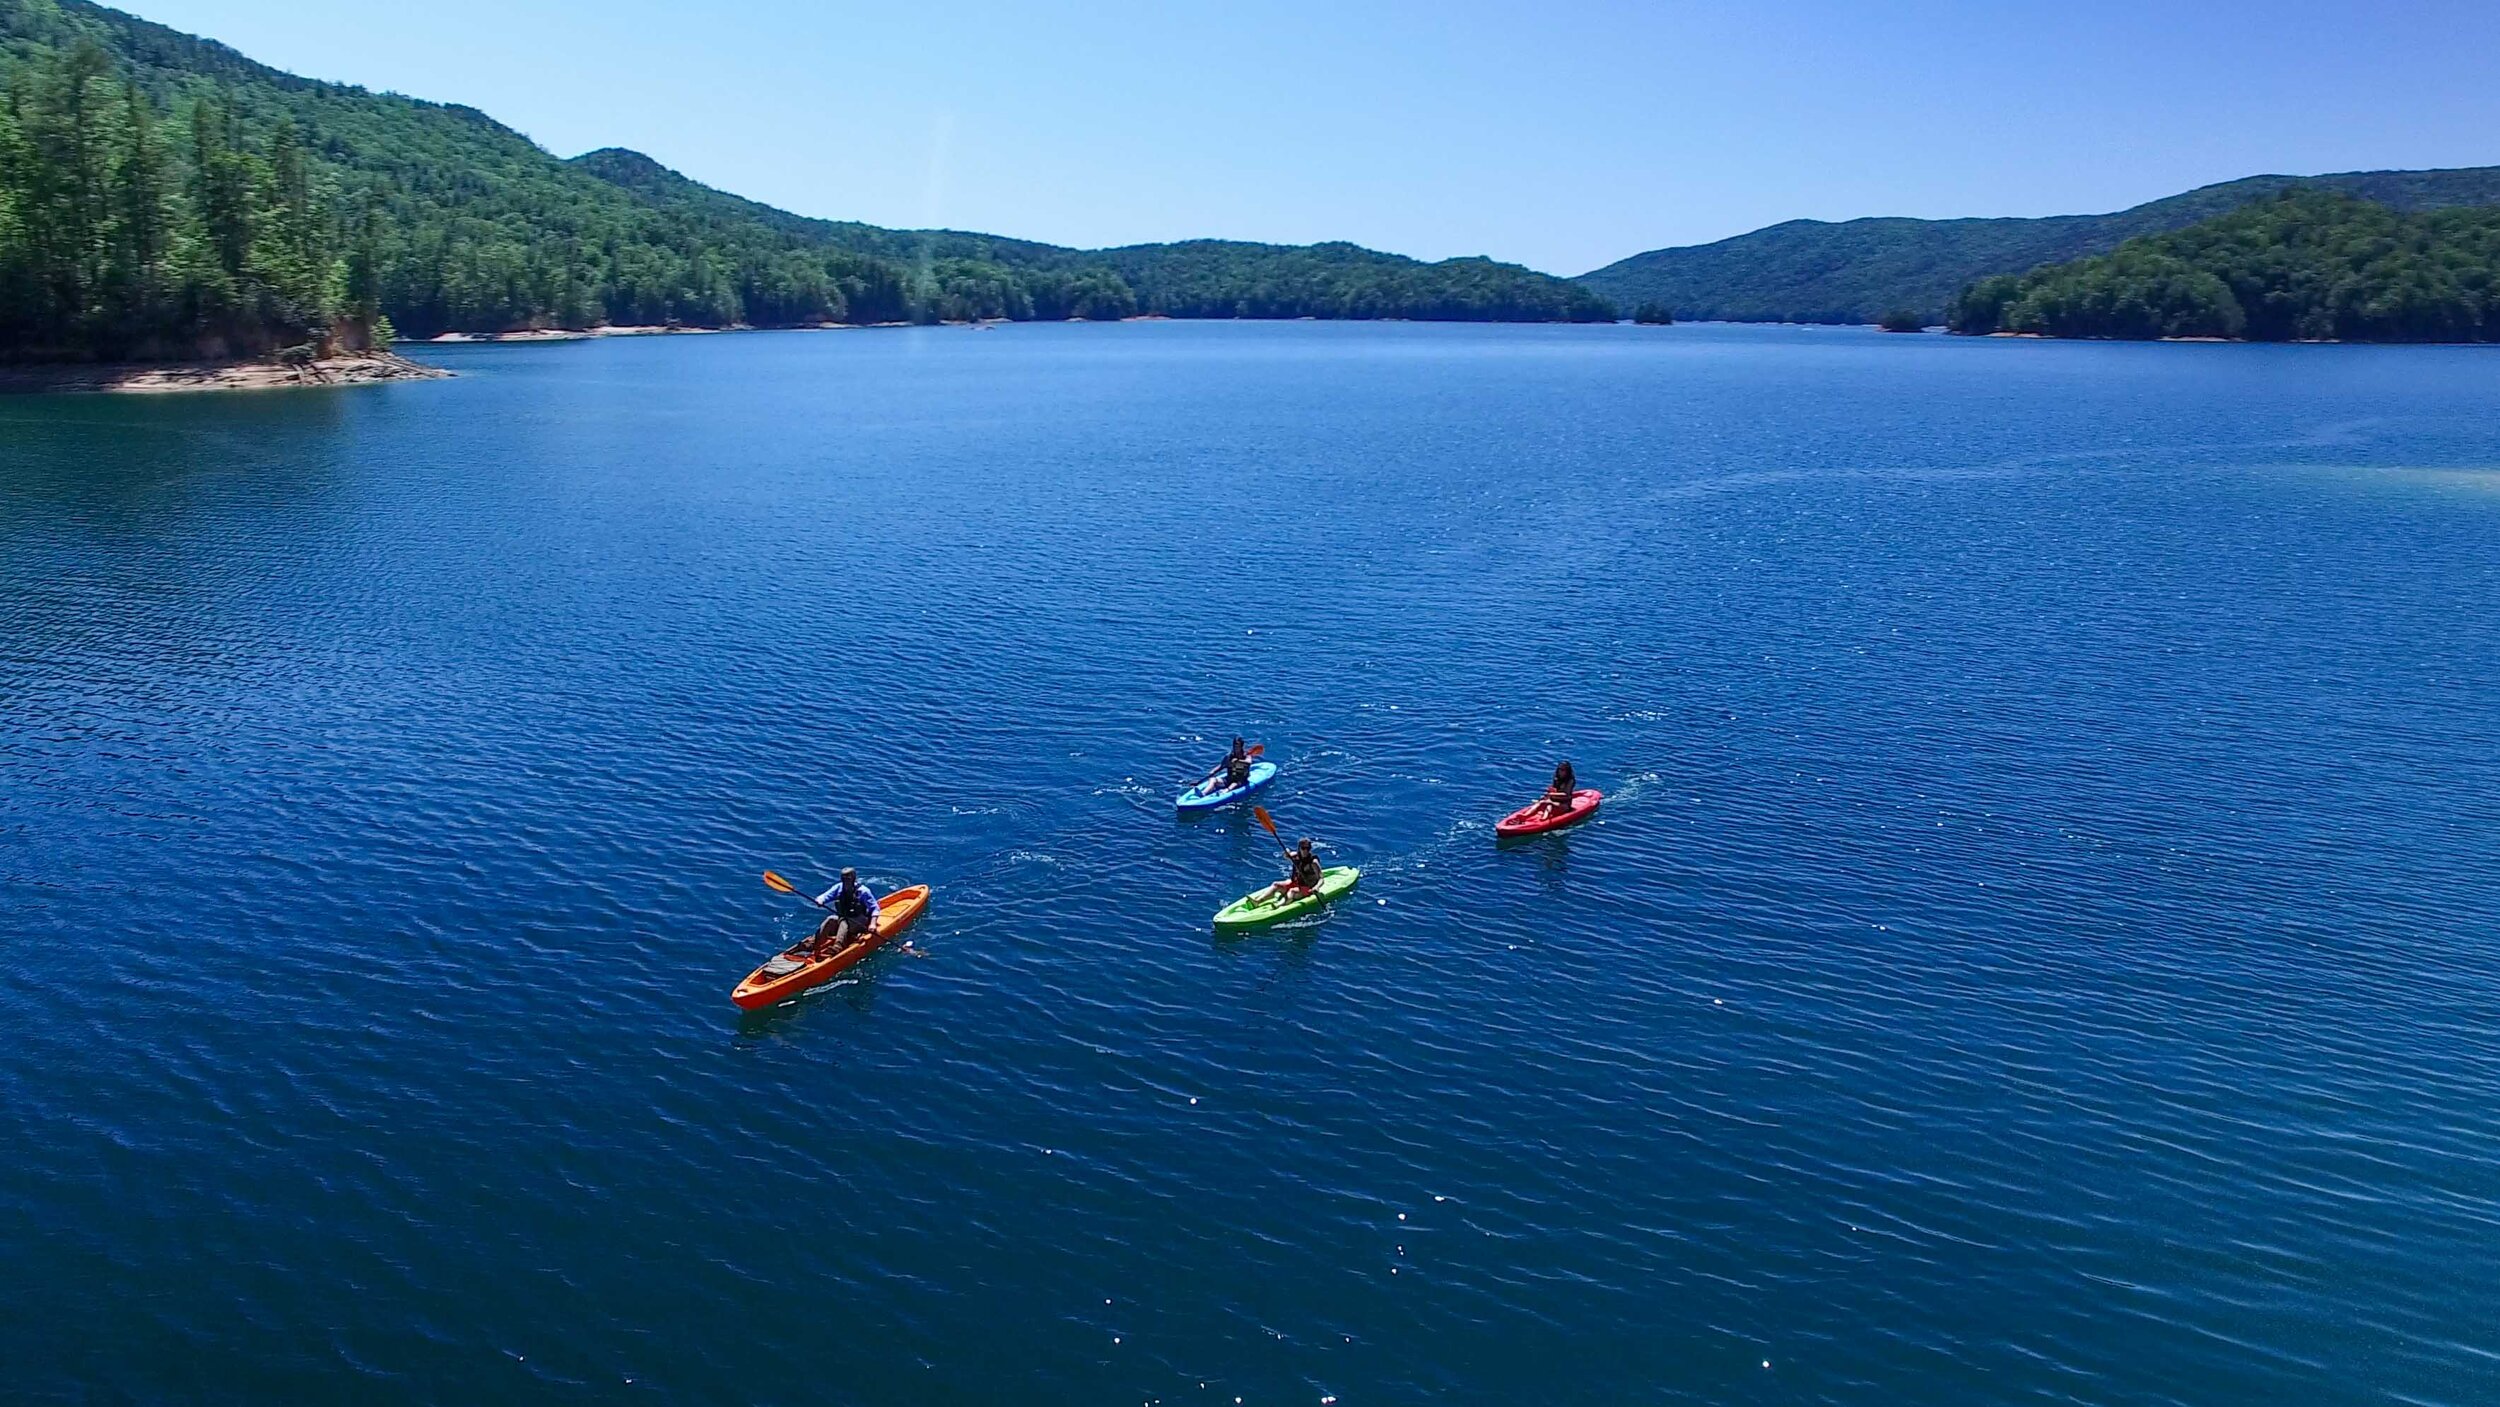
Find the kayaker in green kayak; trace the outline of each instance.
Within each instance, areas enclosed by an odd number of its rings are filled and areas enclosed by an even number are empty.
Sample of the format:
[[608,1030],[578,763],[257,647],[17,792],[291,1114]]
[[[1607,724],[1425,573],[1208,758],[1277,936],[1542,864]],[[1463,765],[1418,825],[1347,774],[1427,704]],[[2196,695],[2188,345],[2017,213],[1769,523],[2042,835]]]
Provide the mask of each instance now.
[[1316,891],[1322,880],[1323,868],[1313,851],[1313,840],[1305,836],[1289,854],[1290,872],[1287,878],[1269,887],[1268,893],[1280,901],[1301,898]]

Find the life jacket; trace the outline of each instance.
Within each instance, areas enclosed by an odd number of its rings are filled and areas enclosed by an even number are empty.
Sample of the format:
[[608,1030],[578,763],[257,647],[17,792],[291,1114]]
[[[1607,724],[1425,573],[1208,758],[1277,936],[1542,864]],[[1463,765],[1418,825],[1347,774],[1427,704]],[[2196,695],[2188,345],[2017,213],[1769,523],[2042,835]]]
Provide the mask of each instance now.
[[834,909],[837,917],[858,922],[865,922],[875,918],[875,912],[868,903],[864,892],[856,884],[838,891],[834,901]]

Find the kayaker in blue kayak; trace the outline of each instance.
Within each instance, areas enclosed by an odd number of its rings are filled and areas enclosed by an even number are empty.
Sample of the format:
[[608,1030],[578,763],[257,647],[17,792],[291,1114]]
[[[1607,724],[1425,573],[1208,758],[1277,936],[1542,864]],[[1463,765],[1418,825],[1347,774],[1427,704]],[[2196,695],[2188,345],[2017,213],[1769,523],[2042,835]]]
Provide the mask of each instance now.
[[851,942],[874,934],[880,911],[879,901],[872,891],[858,881],[855,869],[846,866],[841,872],[839,884],[819,898],[818,902],[828,906],[830,910],[817,932],[809,957],[821,957]]
[[1247,786],[1251,776],[1252,764],[1243,739],[1236,737],[1227,756],[1200,786],[1199,790],[1204,793],[1220,790],[1232,790]]

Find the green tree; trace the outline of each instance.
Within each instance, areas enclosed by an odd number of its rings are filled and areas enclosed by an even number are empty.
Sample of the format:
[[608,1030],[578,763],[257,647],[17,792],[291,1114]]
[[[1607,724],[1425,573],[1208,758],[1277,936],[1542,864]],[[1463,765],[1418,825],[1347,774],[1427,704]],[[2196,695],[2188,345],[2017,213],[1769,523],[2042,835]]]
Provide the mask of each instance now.
[[154,113],[136,85],[123,85],[123,149],[114,173],[115,221],[112,233],[112,291],[106,302],[119,330],[115,341],[126,346],[155,333],[168,317],[166,267],[173,238],[172,186],[164,152],[156,136]]
[[2070,337],[2217,337],[2261,340],[2500,341],[2500,209],[2467,207],[2408,213],[2347,195],[2296,189],[2171,233],[2127,242],[2109,254],[1976,282],[1954,301],[1948,324],[1957,332],[2023,331]]

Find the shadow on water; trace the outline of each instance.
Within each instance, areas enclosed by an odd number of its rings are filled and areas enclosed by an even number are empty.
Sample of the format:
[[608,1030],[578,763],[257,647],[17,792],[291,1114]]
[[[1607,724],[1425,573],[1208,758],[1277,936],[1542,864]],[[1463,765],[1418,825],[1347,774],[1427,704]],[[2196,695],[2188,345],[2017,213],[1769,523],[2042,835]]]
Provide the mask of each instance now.
[[1255,990],[1262,994],[1305,987],[1316,969],[1317,942],[1333,921],[1335,905],[1317,914],[1266,928],[1237,933],[1216,932],[1208,945],[1212,951],[1230,960],[1265,963],[1265,968],[1255,979]]
[[1252,807],[1267,805],[1274,788],[1269,787],[1213,808],[1183,808],[1167,803],[1175,816],[1186,824],[1201,824],[1221,818],[1235,818],[1243,822],[1253,822]]
[[1560,893],[1562,881],[1568,877],[1574,838],[1604,822],[1593,818],[1565,828],[1532,835],[1496,838],[1495,849],[1498,855],[1533,859],[1537,865],[1537,875],[1542,885],[1552,892]]
[[742,1042],[797,1031],[801,1022],[823,1012],[837,1008],[859,1018],[870,1014],[876,1005],[880,975],[899,962],[912,960],[916,952],[900,944],[875,952],[833,980],[765,1008],[739,1012],[735,1033]]
[[271,662],[273,640],[315,640],[314,612],[240,629],[263,592],[293,601],[330,601],[372,567],[353,525],[369,506],[360,502],[352,410],[332,399],[286,395],[281,404],[249,396],[179,397],[61,396],[0,403],[0,592],[13,593],[18,609],[11,629],[23,657],[41,659],[77,650],[102,599],[155,627],[130,641],[149,666],[116,672],[112,695],[126,704],[179,707],[202,680],[219,681],[241,693],[282,671]]
[[250,397],[187,397],[59,396],[0,401],[0,434],[9,450],[0,460],[0,496],[61,499],[89,510],[82,522],[95,523],[99,512],[148,513],[183,506],[167,492],[242,468],[257,471],[256,489],[274,490],[279,508],[294,507],[290,489],[328,490],[336,463],[323,449],[345,449],[354,422],[350,408],[329,398],[288,398],[288,405]]

